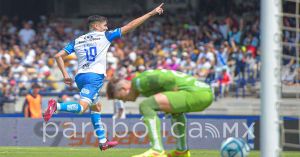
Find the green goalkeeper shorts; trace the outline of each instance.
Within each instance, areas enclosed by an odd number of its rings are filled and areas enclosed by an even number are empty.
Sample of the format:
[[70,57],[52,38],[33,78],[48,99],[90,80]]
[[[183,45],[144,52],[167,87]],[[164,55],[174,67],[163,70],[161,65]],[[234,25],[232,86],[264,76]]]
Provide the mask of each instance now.
[[208,107],[209,106],[210,106],[213,100],[213,94],[211,90],[200,90],[196,91],[181,91],[163,92],[162,94],[166,95],[171,105],[173,113],[190,112],[195,112],[202,111]]

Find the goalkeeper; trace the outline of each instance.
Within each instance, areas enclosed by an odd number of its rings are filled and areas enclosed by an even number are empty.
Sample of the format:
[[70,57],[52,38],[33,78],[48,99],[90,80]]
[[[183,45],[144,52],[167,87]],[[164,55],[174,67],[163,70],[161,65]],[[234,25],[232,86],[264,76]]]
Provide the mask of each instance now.
[[[137,157],[190,157],[190,152],[187,147],[186,138],[186,119],[184,113],[202,111],[212,104],[213,99],[213,95],[209,85],[198,81],[193,77],[180,72],[165,70],[149,70],[142,73],[131,81],[116,79],[110,81],[107,86],[107,94],[109,99],[117,99],[127,101],[135,101],[140,93],[148,98],[140,103],[139,108],[140,112],[143,116],[144,122],[148,128],[149,132],[148,133],[151,144],[151,148],[142,154],[133,156]],[[161,133],[161,125],[160,120],[155,111],[161,111],[172,114],[172,125],[175,124],[174,128],[174,132],[177,136],[176,138],[177,148],[169,154],[165,152],[162,144]]]

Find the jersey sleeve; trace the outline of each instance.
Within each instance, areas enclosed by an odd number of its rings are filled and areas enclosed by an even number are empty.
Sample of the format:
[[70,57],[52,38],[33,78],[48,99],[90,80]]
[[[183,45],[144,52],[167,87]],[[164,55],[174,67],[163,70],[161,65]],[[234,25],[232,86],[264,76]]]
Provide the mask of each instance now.
[[74,51],[75,41],[74,40],[70,42],[64,47],[64,50],[69,54],[73,53]]
[[141,84],[140,85],[140,80],[139,76],[136,77],[132,79],[132,84],[133,88],[139,91],[140,93],[142,91]]
[[108,41],[112,42],[113,40],[121,37],[122,36],[121,29],[122,28],[116,28],[116,29],[109,31],[105,32],[105,35]]

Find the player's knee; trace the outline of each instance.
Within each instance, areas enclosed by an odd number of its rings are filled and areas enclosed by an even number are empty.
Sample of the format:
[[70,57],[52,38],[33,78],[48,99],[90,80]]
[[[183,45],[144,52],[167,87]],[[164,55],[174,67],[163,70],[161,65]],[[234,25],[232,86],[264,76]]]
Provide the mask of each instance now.
[[151,98],[148,98],[142,101],[139,107],[140,113],[144,115],[148,114],[152,114],[154,112],[155,114],[156,109],[157,111],[159,107],[158,106],[158,105],[155,100],[154,97],[149,97]]
[[144,102],[143,100],[139,106],[139,109],[140,113],[144,115],[146,113],[148,113],[146,112],[152,109],[146,104],[148,103],[145,103],[145,99]]
[[85,111],[86,113],[86,111],[88,108],[88,106],[82,106],[81,104],[82,108],[83,108],[81,113],[79,114],[83,114]]
[[97,112],[101,112],[101,107],[103,106],[99,103],[97,103],[91,106],[91,110]]
[[89,102],[84,101],[80,101],[80,104],[82,108],[81,113],[83,113],[87,110],[89,106]]

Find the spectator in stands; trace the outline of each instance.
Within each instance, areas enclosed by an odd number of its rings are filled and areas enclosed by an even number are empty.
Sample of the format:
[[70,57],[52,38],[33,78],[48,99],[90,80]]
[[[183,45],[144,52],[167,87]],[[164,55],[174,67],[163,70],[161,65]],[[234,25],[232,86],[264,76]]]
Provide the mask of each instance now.
[[252,33],[248,32],[247,35],[248,36],[244,39],[243,44],[247,46],[252,46],[257,47],[258,45],[258,38],[254,36],[253,35]]
[[205,82],[211,85],[216,82],[216,73],[214,69],[214,67],[211,67],[209,70],[207,75],[205,79]]
[[34,31],[32,28],[33,22],[31,21],[29,21],[23,24],[23,28],[20,30],[18,36],[19,34],[19,38],[22,44],[26,45],[31,43],[31,41],[32,43],[36,35],[35,29]]
[[156,67],[158,69],[166,69],[167,68],[167,64],[166,60],[164,56],[160,56],[157,58]]
[[126,118],[126,114],[125,110],[124,101],[120,100],[114,100],[113,102],[114,106],[114,110],[113,117],[111,118],[116,119],[124,119]]
[[19,93],[19,89],[17,85],[17,81],[15,79],[11,79],[9,82],[9,90],[7,92],[8,96],[7,94],[8,100],[6,101],[11,102],[15,102],[17,100]]
[[117,67],[118,62],[118,58],[114,56],[115,55],[111,52],[108,52],[107,55],[107,62],[113,65],[111,65],[112,67],[112,68],[116,69]]
[[0,64],[0,75],[4,77],[8,77],[10,71],[10,67],[5,57],[3,57],[5,56],[1,57]]
[[256,80],[257,70],[258,66],[256,60],[253,56],[251,52],[250,53],[248,52],[246,56],[247,73],[248,83],[249,83],[253,85],[255,84]]
[[182,55],[183,58],[180,63],[180,71],[181,71],[188,74],[193,76],[195,71],[196,64],[195,62],[191,60],[191,58],[187,52],[183,52]]
[[134,73],[132,73],[133,70],[131,66],[129,67],[127,67],[126,70],[127,73],[125,79],[129,81],[130,81],[135,77]]
[[167,65],[167,69],[172,70],[176,70],[174,71],[178,70],[180,65],[177,63],[177,59],[178,59],[176,55],[172,55],[170,61]]
[[296,81],[297,70],[293,67],[289,67],[291,68],[286,69],[282,76],[282,80],[283,84],[287,85],[291,86],[289,85],[294,85],[294,84]]
[[219,89],[220,97],[224,97],[226,93],[228,93],[231,81],[230,75],[228,73],[226,68],[222,70],[222,73],[218,81]]
[[145,71],[146,69],[144,65],[140,65],[139,67],[138,65],[138,70],[135,74],[135,78],[136,77],[141,73]]
[[196,73],[199,79],[202,80],[207,77],[209,70],[209,68],[210,70],[212,66],[210,61],[205,57],[202,57],[200,61],[197,66]]
[[15,59],[12,66],[10,70],[9,78],[13,78],[17,80],[20,78],[22,72],[25,71],[25,67],[22,65],[20,60],[19,59]]
[[297,86],[300,86],[300,67],[299,67],[297,72],[297,76],[295,82]]
[[234,76],[237,77],[237,76],[241,78],[245,78],[245,70],[246,64],[245,59],[245,55],[243,51],[240,47],[234,47],[234,51],[232,55],[233,60],[234,58],[235,64],[235,69]]
[[3,108],[5,100],[5,98],[3,92],[3,87],[1,82],[0,85],[0,114],[4,113]]
[[13,45],[13,47],[10,51],[10,55],[11,53],[15,59],[22,60],[22,58],[23,58],[25,54],[24,53],[19,46],[20,45]]
[[117,70],[113,67],[113,63],[112,62],[108,62],[108,64],[106,72],[106,79],[109,80],[113,77],[114,77],[115,71]]
[[30,85],[29,83],[30,79],[29,81],[29,73],[28,75],[27,71],[23,71],[21,74],[20,78],[18,80],[18,82],[17,82],[20,89],[20,91],[26,91],[27,88],[28,90]]
[[35,60],[36,54],[35,50],[31,48],[28,47],[26,53],[25,59],[23,61],[25,66],[30,67],[32,67]]
[[39,78],[42,78],[43,77],[45,73],[50,71],[50,67],[49,69],[48,64],[47,66],[43,60],[39,60],[38,63],[38,65],[36,67],[36,71],[38,75]]
[[53,76],[52,76],[50,71],[46,71],[45,73],[44,71],[44,81],[43,81],[45,86],[45,90],[47,91],[51,91],[59,89],[58,88],[58,84]]
[[242,35],[244,23],[244,21],[245,20],[241,19],[240,20],[239,28],[235,27],[231,28],[233,29],[229,31],[228,35],[229,39],[234,41],[236,44],[240,44],[241,42]]
[[30,93],[26,95],[23,107],[24,116],[26,117],[33,118],[42,118],[42,106],[41,108],[42,102],[42,97],[39,93],[40,89],[40,86],[37,84],[33,84],[32,89],[32,91],[28,92]]

